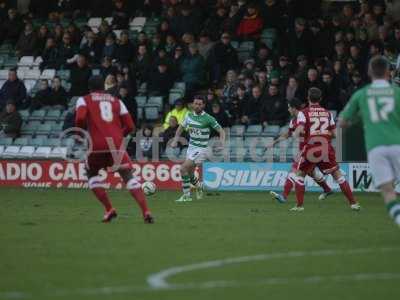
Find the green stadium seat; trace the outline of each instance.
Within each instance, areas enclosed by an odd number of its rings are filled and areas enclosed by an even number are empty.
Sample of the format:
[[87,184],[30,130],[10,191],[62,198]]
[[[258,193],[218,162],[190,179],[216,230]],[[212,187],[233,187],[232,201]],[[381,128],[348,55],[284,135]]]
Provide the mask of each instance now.
[[2,137],[1,139],[0,137],[0,145],[7,146],[12,145],[13,141],[13,139],[11,138],[6,137]]
[[21,130],[21,134],[26,135],[31,135],[35,134],[37,129],[40,124],[40,121],[31,121],[27,123],[25,123],[23,124]]
[[41,137],[37,137],[30,140],[29,145],[37,147],[42,146],[44,145],[45,141],[45,139]]
[[161,112],[161,111],[163,107],[163,98],[161,97],[149,97],[148,100],[147,105],[150,106],[155,106],[157,107],[159,112]]
[[56,70],[56,75],[60,77],[61,80],[69,80],[70,78],[70,70],[58,70],[57,72]]
[[45,118],[46,121],[55,121],[59,120],[61,115],[61,111],[56,109],[52,110],[49,110],[46,115]]
[[38,147],[32,155],[32,157],[41,158],[48,158],[51,152],[52,148],[51,147],[47,147],[43,146],[42,147]]
[[20,110],[19,112],[23,121],[27,121],[29,119],[30,115],[30,114],[29,110]]
[[262,133],[263,136],[274,137],[278,135],[279,135],[280,131],[280,127],[276,125],[269,125],[268,127],[267,125]]
[[260,125],[251,125],[247,127],[245,134],[245,136],[260,136],[262,132],[262,126]]
[[52,125],[51,127],[53,132],[57,134],[58,134],[62,131],[64,123],[63,125],[63,122],[60,123],[55,123],[50,125]]
[[45,139],[43,144],[42,146],[54,147],[61,146],[62,144],[62,140],[58,138],[47,138],[49,139]]
[[20,146],[25,146],[29,145],[30,140],[28,139],[30,138],[16,138],[13,143],[13,145]]
[[230,136],[233,137],[239,136],[243,136],[245,131],[245,126],[241,125],[235,125],[230,128]]
[[172,105],[174,104],[176,100],[182,98],[183,95],[179,92],[170,92],[169,97],[169,104]]
[[29,120],[33,121],[35,120],[39,121],[43,120],[46,114],[46,110],[36,110],[32,112],[29,118]]
[[159,119],[159,110],[157,106],[146,106],[144,109],[145,119],[150,121],[154,121],[158,119]]
[[46,123],[44,124],[40,124],[37,129],[36,132],[38,134],[44,135],[48,134],[47,135],[51,133],[52,131],[52,124]]
[[138,106],[139,107],[143,107],[145,106],[147,101],[147,97],[145,96],[136,96],[135,99]]

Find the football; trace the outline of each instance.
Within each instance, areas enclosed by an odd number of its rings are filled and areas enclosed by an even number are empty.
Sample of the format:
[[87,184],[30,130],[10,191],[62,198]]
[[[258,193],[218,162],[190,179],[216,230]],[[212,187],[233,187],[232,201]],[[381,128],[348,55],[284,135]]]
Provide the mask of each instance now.
[[147,181],[142,184],[142,189],[145,195],[149,196],[154,194],[156,191],[156,186],[153,182]]

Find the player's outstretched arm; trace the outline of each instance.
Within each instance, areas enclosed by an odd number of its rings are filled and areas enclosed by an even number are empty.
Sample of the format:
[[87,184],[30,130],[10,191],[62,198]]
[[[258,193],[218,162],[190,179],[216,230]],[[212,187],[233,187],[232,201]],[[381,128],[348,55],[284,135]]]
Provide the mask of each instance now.
[[76,105],[75,120],[75,126],[79,128],[86,129],[87,121],[87,113],[88,113],[86,104],[84,99],[83,98],[79,98]]
[[183,131],[183,126],[181,125],[180,124],[175,134],[175,136],[172,141],[171,146],[172,148],[176,148],[178,146],[178,142],[181,135]]
[[293,134],[294,139],[295,138],[299,138],[304,132],[304,125],[298,125],[295,130]]
[[132,118],[130,114],[129,113],[121,116],[121,120],[123,125],[123,128],[124,136],[126,136],[131,133],[135,130],[135,125]]
[[267,145],[267,148],[271,148],[275,146],[276,144],[280,143],[280,142],[288,139],[290,135],[289,136],[289,132],[288,132],[281,134],[278,138],[274,139],[271,143]]

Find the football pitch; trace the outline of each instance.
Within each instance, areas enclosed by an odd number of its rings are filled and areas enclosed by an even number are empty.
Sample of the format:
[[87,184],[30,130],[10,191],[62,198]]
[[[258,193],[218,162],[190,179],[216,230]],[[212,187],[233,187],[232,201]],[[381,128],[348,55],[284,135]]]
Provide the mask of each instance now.
[[144,225],[135,202],[124,191],[113,191],[111,195],[120,217],[111,224],[101,224],[102,208],[89,191],[67,190],[37,190],[1,188],[0,193],[0,299],[75,300],[109,299],[118,300],[195,300],[214,299],[223,300],[256,299],[317,299],[348,300],[363,299],[398,299],[400,292],[400,231],[388,217],[380,196],[376,194],[355,194],[363,207],[361,212],[351,211],[341,194],[336,194],[322,202],[317,200],[317,194],[306,194],[304,212],[288,212],[294,203],[293,196],[288,204],[279,204],[271,200],[267,193],[224,193],[212,196],[206,196],[204,200],[178,204],[173,201],[180,195],[174,192],[159,192],[148,199],[156,219],[156,224]]

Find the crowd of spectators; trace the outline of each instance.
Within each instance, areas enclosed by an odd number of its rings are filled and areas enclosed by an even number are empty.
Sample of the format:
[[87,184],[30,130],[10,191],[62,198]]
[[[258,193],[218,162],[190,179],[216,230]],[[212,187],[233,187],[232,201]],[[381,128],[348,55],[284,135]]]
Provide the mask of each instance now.
[[[317,87],[323,91],[323,106],[331,110],[341,111],[353,92],[368,82],[367,67],[369,59],[375,55],[384,55],[392,65],[393,80],[399,67],[398,56],[400,49],[400,23],[395,16],[387,14],[385,0],[363,0],[324,8],[322,1],[276,0],[152,0],[138,1],[116,0],[92,1],[62,0],[31,0],[29,13],[21,15],[4,0],[0,0],[0,43],[13,43],[18,56],[41,56],[43,61],[39,67],[71,70],[70,87],[68,91],[62,86],[60,78],[54,78],[50,87],[46,80],[40,81],[40,90],[31,99],[15,70],[10,70],[8,79],[0,90],[0,109],[4,108],[8,100],[13,100],[17,108],[29,108],[33,110],[46,106],[55,105],[66,107],[71,96],[81,96],[88,92],[87,82],[94,68],[100,69],[100,73],[105,79],[105,89],[123,100],[132,115],[138,117],[135,99],[139,86],[146,82],[148,96],[160,96],[165,99],[162,126],[166,136],[173,136],[170,128],[181,122],[187,110],[187,106],[194,94],[203,93],[207,99],[207,112],[213,115],[225,128],[236,124],[284,125],[288,123],[287,101],[295,97],[305,102],[308,88]],[[129,21],[136,16],[156,17],[160,20],[157,32],[151,35],[141,31],[134,40],[129,33]],[[97,33],[87,26],[79,28],[74,21],[77,17],[113,17],[112,23],[102,22]],[[169,91],[177,81],[186,83],[186,95],[170,108],[168,102]],[[242,60],[234,43],[252,42],[251,52]],[[274,41],[272,45],[263,42],[262,36],[266,30],[270,33]],[[32,19],[42,19],[44,23],[34,28]],[[145,135],[154,130],[151,125],[144,130]],[[46,25],[47,19],[55,23],[52,27]],[[118,38],[113,30],[123,30]],[[72,20],[66,26],[64,20]]]

